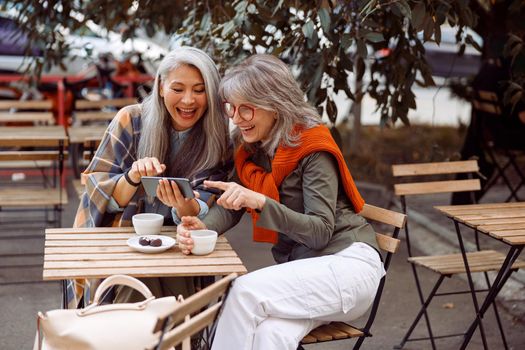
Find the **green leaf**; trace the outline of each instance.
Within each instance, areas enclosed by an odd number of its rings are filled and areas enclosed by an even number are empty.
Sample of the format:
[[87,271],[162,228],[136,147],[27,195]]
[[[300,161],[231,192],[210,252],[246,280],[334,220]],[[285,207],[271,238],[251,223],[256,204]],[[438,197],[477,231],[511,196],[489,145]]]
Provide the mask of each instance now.
[[302,26],[302,30],[304,35],[307,39],[311,39],[315,28],[313,23],[310,19]]
[[358,41],[357,39],[357,52],[360,57],[365,58],[368,56],[367,48],[365,43],[363,40],[359,39]]
[[411,18],[411,11],[410,7],[406,1],[402,0],[396,2],[395,5],[404,17],[409,18]]
[[325,33],[329,33],[330,31],[330,26],[331,22],[330,18],[330,14],[329,14],[327,9],[323,7],[319,10],[318,14],[323,30]]
[[368,32],[364,37],[369,41],[375,43],[381,42],[385,40],[384,37],[382,33],[374,32]]
[[439,24],[435,23],[434,26],[434,38],[435,42],[439,45],[441,42],[441,28]]
[[425,2],[421,1],[417,3],[412,12],[412,24],[417,32],[423,30],[424,24],[425,23],[426,11]]
[[341,40],[341,45],[345,51],[351,46],[353,42],[353,38],[351,34],[343,34]]
[[210,21],[211,17],[209,12],[206,12],[203,16],[200,23],[200,30],[207,31],[209,30],[210,25]]
[[326,110],[329,120],[334,124],[337,118],[337,107],[334,101],[329,97],[328,96],[326,103]]
[[239,1],[235,6],[235,8],[234,8],[237,13],[241,12],[245,12],[248,5],[248,2],[245,0],[241,0],[243,1]]
[[430,40],[433,34],[434,28],[434,23],[431,17],[429,17],[431,16],[427,17],[425,21],[424,34],[424,41],[426,41]]
[[223,38],[227,37],[233,32],[236,27],[234,20],[233,20],[226,22],[223,26],[221,34],[221,35]]
[[319,38],[317,32],[318,31],[313,31],[311,38],[310,37],[307,41],[307,44],[308,48],[313,49],[314,49],[318,46]]
[[480,45],[475,41],[471,35],[472,34],[467,34],[465,38],[465,42],[471,45],[477,50],[480,52],[482,52],[482,49]]

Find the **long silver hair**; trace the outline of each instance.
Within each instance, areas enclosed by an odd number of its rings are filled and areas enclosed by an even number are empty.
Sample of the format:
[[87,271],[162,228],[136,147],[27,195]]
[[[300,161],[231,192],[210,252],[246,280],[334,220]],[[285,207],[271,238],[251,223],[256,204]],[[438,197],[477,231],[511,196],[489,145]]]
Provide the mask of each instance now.
[[[248,103],[259,108],[277,113],[276,120],[268,136],[261,144],[266,153],[273,155],[276,149],[280,145],[293,147],[297,145],[297,134],[293,132],[296,126],[310,128],[320,124],[321,119],[316,109],[307,102],[303,93],[287,65],[279,59],[273,56],[265,54],[257,54],[248,58],[240,64],[228,71],[222,80],[219,89],[219,93],[223,99],[230,101],[240,101]],[[240,131],[236,127],[232,133],[236,143],[241,142]],[[249,149],[253,145],[245,145]]]
[[183,65],[195,67],[200,71],[204,82],[208,107],[204,114],[192,128],[183,145],[177,153],[177,158],[174,164],[167,164],[169,174],[188,177],[197,173],[202,170],[212,168],[228,159],[230,153],[228,122],[223,113],[218,92],[220,77],[217,67],[211,58],[204,51],[191,47],[181,47],[171,51],[161,62],[157,71],[153,88],[151,92],[144,100],[141,107],[142,113],[142,130],[137,152],[138,158],[151,157],[157,157],[162,164],[168,159],[168,155],[170,143],[171,117],[160,94],[160,88],[171,71]]

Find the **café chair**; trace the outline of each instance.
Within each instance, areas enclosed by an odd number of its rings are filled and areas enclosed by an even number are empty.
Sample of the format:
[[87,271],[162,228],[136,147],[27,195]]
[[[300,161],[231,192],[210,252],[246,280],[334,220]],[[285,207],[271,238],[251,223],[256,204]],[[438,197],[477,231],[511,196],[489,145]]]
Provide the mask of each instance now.
[[6,124],[13,125],[55,125],[55,120],[52,110],[53,106],[53,100],[2,100],[0,103],[0,125]]
[[[18,212],[23,211],[44,211],[46,222],[54,224],[57,228],[61,226],[61,213],[63,208],[68,202],[67,193],[63,187],[64,179],[64,162],[68,155],[65,149],[67,145],[67,140],[44,139],[40,138],[42,127],[37,126],[25,127],[3,127],[2,132],[21,136],[14,139],[4,138],[0,141],[0,168],[11,173],[12,180],[6,184],[0,184],[0,211]],[[21,178],[15,181],[16,175]],[[22,132],[25,136],[21,137]]]
[[236,272],[231,274],[208,286],[169,309],[162,315],[158,318],[157,323],[153,330],[153,333],[161,332],[159,339],[157,344],[152,344],[151,349],[159,350],[170,349],[182,343],[182,350],[190,350],[189,339],[192,335],[197,334],[207,327],[207,336],[204,340],[209,348],[213,341],[215,324],[222,306],[226,299],[231,284],[237,276]]
[[[359,349],[365,338],[372,336],[370,330],[378,310],[380,300],[385,283],[386,275],[381,280],[366,323],[361,327],[353,326],[343,322],[334,322],[318,327],[313,330],[303,338],[298,349],[304,349],[301,345],[353,338],[358,338],[353,349]],[[406,220],[406,215],[393,211],[367,204],[359,214],[370,221],[394,227],[392,236],[384,234],[376,233],[376,237],[379,247],[383,253],[384,267],[387,271],[393,254],[397,252],[400,242],[397,238],[400,230],[404,227]]]
[[472,105],[478,123],[480,123],[482,131],[480,139],[481,147],[491,165],[494,167],[494,172],[482,189],[484,194],[495,184],[500,180],[504,183],[510,192],[505,202],[513,200],[518,201],[522,200],[518,195],[519,190],[525,185],[525,173],[517,160],[521,158],[525,155],[525,143],[523,135],[525,132],[525,111],[519,112],[501,103],[501,99],[495,91],[480,90],[476,90]]
[[[415,281],[421,306],[420,310],[400,343],[394,348],[399,349],[403,348],[406,342],[413,341],[430,340],[432,349],[436,349],[435,340],[437,339],[464,335],[465,333],[441,335],[437,336],[433,333],[427,309],[434,296],[439,296],[455,294],[471,294],[476,314],[479,310],[476,292],[485,292],[489,289],[475,289],[474,285],[469,282],[469,290],[443,293],[437,293],[445,277],[467,273],[461,253],[426,256],[414,256],[410,242],[409,226],[407,221],[405,233],[407,248],[409,256],[408,260],[411,266]],[[406,197],[417,195],[430,195],[442,193],[470,192],[474,203],[474,192],[480,190],[481,186],[478,178],[474,178],[472,174],[477,174],[479,170],[478,164],[476,160],[426,163],[410,164],[400,164],[392,165],[393,176],[399,178],[409,178],[409,182],[394,184],[395,195],[399,196],[403,212],[407,214],[407,202]],[[466,254],[472,272],[483,272],[487,286],[491,287],[487,272],[492,271],[497,271],[505,259],[505,255],[493,250],[481,250],[477,231],[475,231],[475,242],[477,251]],[[423,268],[435,273],[439,276],[428,296],[424,297],[417,267]],[[413,331],[423,316],[426,322],[428,337],[410,338]],[[506,347],[505,336],[496,304],[494,302],[493,307],[502,340]],[[470,177],[466,179],[453,179],[458,174],[464,174]],[[432,176],[431,180],[423,181],[419,180],[424,176]],[[484,343],[486,338],[481,324],[480,329]],[[517,261],[512,268],[519,268],[521,263]],[[418,183],[413,181],[414,177],[418,178]]]

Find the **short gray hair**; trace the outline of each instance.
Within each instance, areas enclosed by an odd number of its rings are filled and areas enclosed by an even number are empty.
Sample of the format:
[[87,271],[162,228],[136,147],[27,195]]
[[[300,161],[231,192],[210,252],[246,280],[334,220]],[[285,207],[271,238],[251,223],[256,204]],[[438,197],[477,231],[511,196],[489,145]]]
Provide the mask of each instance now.
[[[305,100],[304,92],[300,88],[287,65],[279,59],[273,56],[265,54],[255,54],[228,71],[222,80],[219,89],[219,93],[224,100],[239,100],[248,102],[256,107],[277,113],[277,119],[270,133],[268,140],[263,142],[262,146],[268,154],[272,155],[280,144],[287,146],[296,146],[297,137],[294,133],[294,127],[299,126],[310,128],[320,124],[321,119],[316,109]],[[236,141],[240,142],[239,131],[237,127],[234,133]]]
[[156,157],[162,162],[166,162],[170,144],[171,116],[165,106],[160,93],[160,86],[172,70],[182,65],[187,65],[197,68],[200,72],[204,82],[208,105],[207,109],[204,114],[193,128],[185,142],[189,147],[182,146],[186,152],[179,152],[180,156],[175,167],[181,176],[191,176],[202,170],[212,168],[225,161],[230,156],[228,123],[222,111],[218,90],[220,75],[214,62],[204,51],[191,47],[181,47],[171,51],[161,62],[156,73],[154,85],[151,92],[142,103],[142,129],[137,154],[139,158],[150,157]]

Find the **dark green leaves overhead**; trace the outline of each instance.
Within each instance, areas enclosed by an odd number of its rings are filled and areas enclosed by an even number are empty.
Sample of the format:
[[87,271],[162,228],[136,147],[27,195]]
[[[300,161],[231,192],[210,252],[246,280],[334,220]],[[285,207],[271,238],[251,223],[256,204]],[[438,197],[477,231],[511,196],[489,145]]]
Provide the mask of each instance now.
[[[110,29],[122,32],[125,38],[134,36],[137,29],[144,29],[149,36],[161,31],[176,33],[184,39],[185,44],[197,46],[209,52],[223,69],[256,52],[266,52],[279,56],[291,65],[309,100],[326,113],[333,123],[338,115],[333,94],[343,91],[345,95],[353,99],[357,96],[355,78],[362,78],[363,83],[360,89],[375,99],[383,122],[400,120],[408,124],[407,114],[409,109],[417,107],[412,89],[414,84],[433,85],[431,73],[424,56],[422,40],[440,40],[440,26],[446,22],[459,28],[476,25],[477,18],[470,0],[361,0],[345,1],[323,0],[302,1],[290,0],[236,0],[232,1],[204,0],[182,0],[178,1],[158,0],[50,0],[44,1],[28,0],[2,1],[2,8],[17,8],[32,45],[44,48],[45,64],[58,63],[67,55],[68,48],[60,34],[63,28],[78,30],[86,20],[91,20]],[[505,52],[516,61],[523,57],[523,37],[513,37]],[[518,82],[506,99],[512,103],[521,98],[523,83]],[[467,34],[461,38],[464,43],[478,46]],[[516,0],[512,5],[522,12],[522,6]],[[37,62],[36,67],[40,70],[44,62]]]

